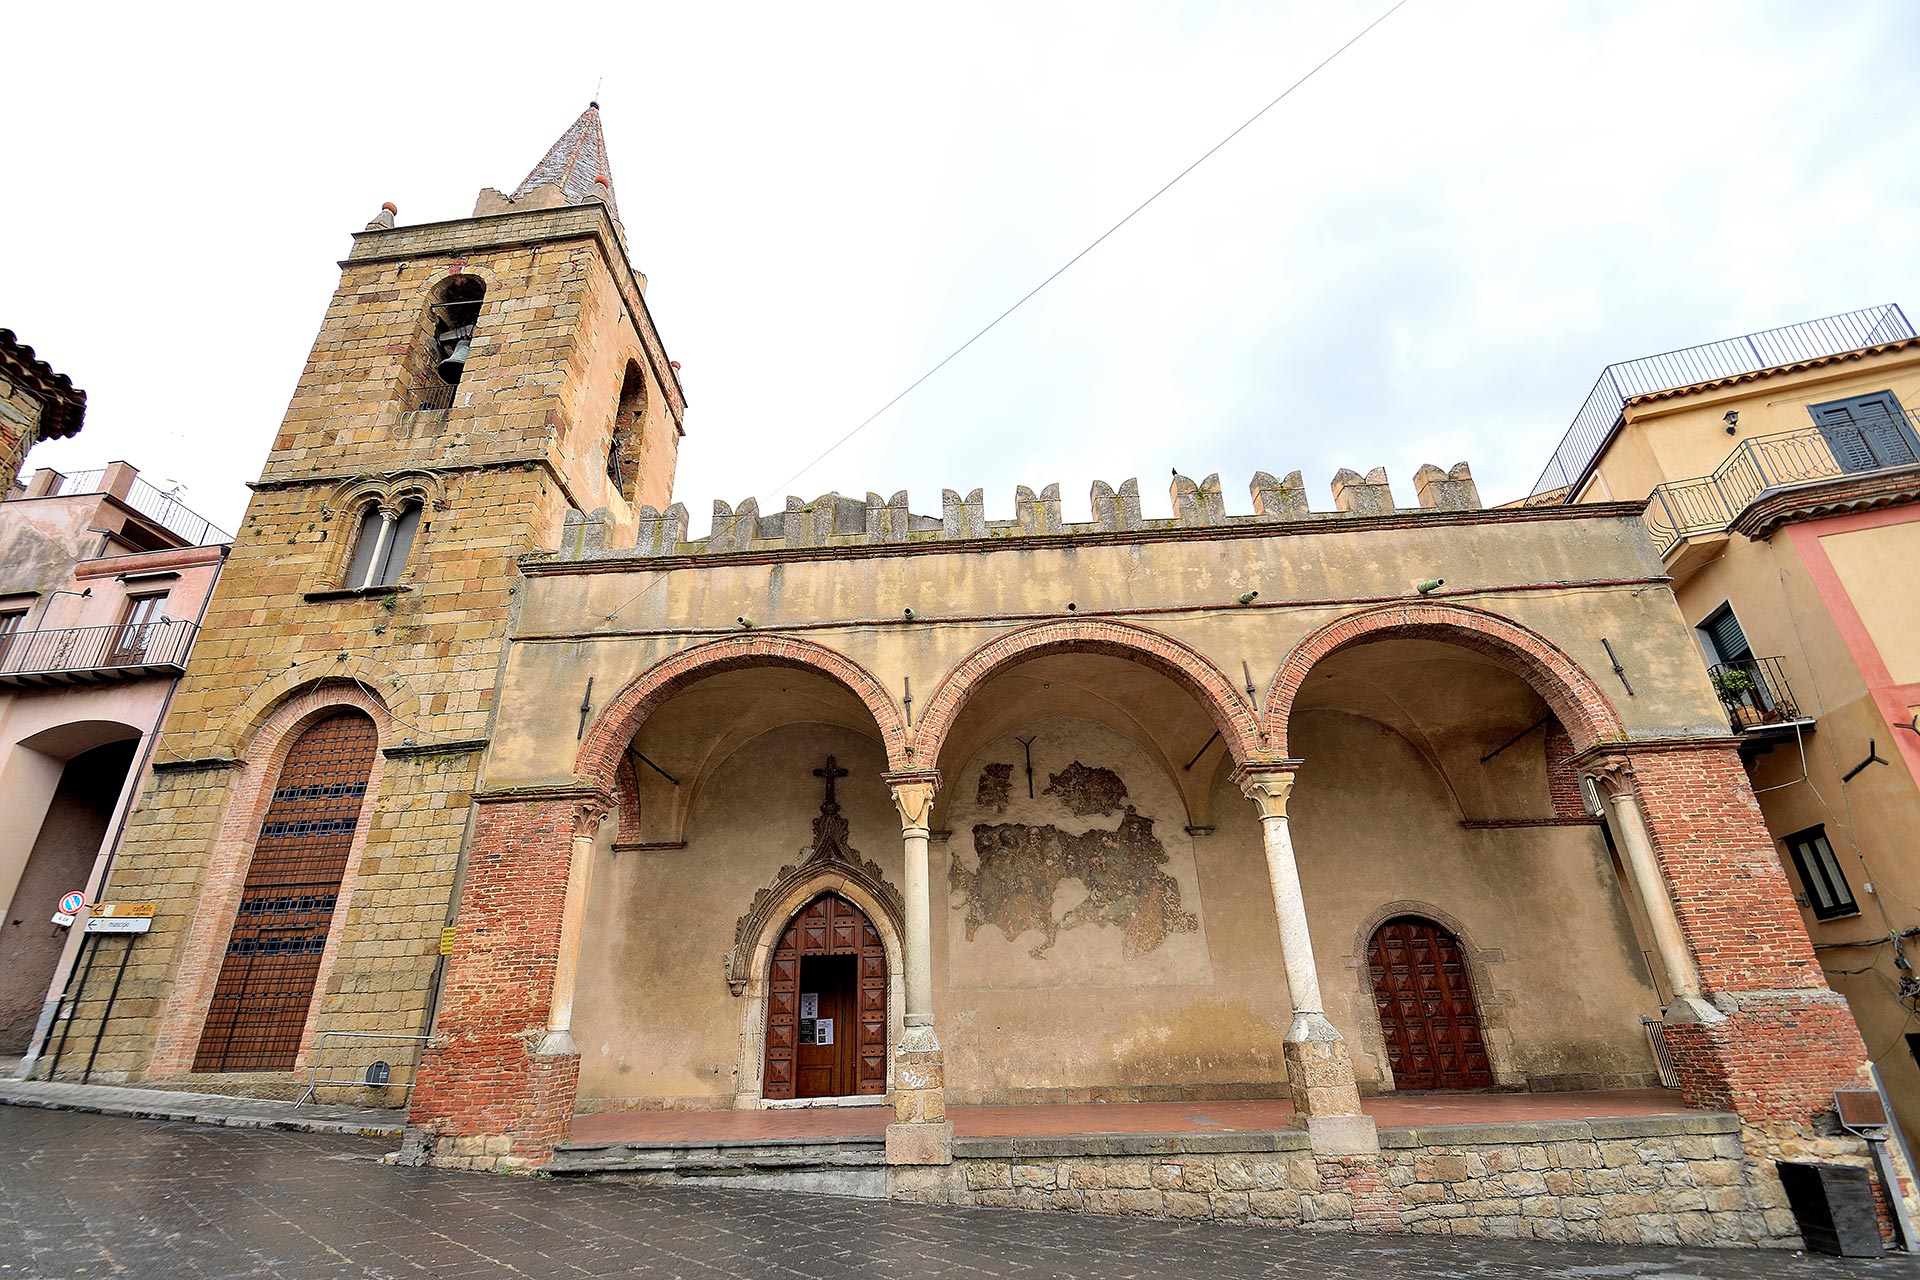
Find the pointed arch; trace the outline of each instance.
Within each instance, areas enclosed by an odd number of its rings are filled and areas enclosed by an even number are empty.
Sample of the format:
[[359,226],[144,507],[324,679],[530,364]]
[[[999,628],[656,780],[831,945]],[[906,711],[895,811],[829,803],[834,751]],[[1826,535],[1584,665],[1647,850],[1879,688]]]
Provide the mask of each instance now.
[[862,701],[874,718],[892,770],[909,768],[904,725],[900,708],[872,673],[844,655],[813,642],[787,636],[757,635],[731,637],[695,646],[662,659],[633,680],[606,706],[587,734],[575,762],[575,774],[611,791],[615,784],[620,757],[655,708],[690,685],[720,672],[757,667],[783,667],[814,671],[842,685]]
[[934,767],[949,732],[972,694],[991,677],[1015,663],[1050,653],[1094,653],[1130,660],[1166,676],[1191,694],[1207,712],[1236,763],[1261,753],[1262,735],[1256,714],[1244,696],[1209,659],[1183,643],[1155,630],[1111,621],[1069,620],[1037,624],[1003,634],[973,650],[941,680],[915,727],[912,754],[920,768]]
[[1286,755],[1292,707],[1309,672],[1323,659],[1350,645],[1387,638],[1421,638],[1449,643],[1500,659],[1545,700],[1580,750],[1626,737],[1618,713],[1590,675],[1568,654],[1536,632],[1506,618],[1462,605],[1436,604],[1383,605],[1344,616],[1320,628],[1297,644],[1281,665],[1268,694],[1262,720],[1265,739],[1276,753]]

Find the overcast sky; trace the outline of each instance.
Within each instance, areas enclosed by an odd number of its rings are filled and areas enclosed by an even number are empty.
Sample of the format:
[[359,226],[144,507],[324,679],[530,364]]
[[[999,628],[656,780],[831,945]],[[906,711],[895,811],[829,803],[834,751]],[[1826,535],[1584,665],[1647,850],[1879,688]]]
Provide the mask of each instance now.
[[1912,231],[1920,222],[1920,6],[1904,2],[1564,4],[1415,0],[1010,319],[832,457],[790,484],[787,478],[1387,7],[1387,3],[977,3],[909,5],[257,5],[226,14],[173,5],[35,5],[10,12],[0,103],[9,124],[0,226],[0,322],[90,393],[83,435],[36,449],[29,464],[74,470],[120,458],[186,486],[188,503],[233,528],[307,354],[353,232],[392,199],[404,224],[467,216],[480,186],[513,187],[586,103],[597,81],[627,235],[690,402],[676,493],[704,532],[712,499],[909,490],[915,511],[938,514],[940,489],[984,487],[992,516],[1010,516],[1014,485],[1061,482],[1068,519],[1085,519],[1090,481],[1140,477],[1148,516],[1168,514],[1168,472],[1222,473],[1230,511],[1246,512],[1251,472],[1303,469],[1316,509],[1336,468],[1386,465],[1405,506],[1419,464],[1471,461],[1489,503],[1524,494],[1606,363],[1876,303],[1920,305]]

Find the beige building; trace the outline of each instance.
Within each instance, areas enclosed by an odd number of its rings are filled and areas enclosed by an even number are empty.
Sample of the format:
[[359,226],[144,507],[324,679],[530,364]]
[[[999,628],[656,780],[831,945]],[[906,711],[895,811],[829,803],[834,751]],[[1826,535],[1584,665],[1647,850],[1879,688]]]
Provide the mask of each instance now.
[[[1844,1002],[1823,983],[1723,712],[1635,501],[1483,510],[1468,467],[1421,467],[1403,504],[1383,472],[1340,471],[1318,510],[1298,474],[1257,474],[1233,509],[1217,477],[1175,477],[1163,511],[1147,512],[1136,483],[1092,483],[1092,521],[1064,523],[1057,485],[1017,490],[1014,520],[988,521],[978,489],[917,514],[904,493],[716,503],[704,538],[671,492],[685,403],[621,229],[597,108],[586,111],[511,196],[484,190],[470,218],[400,227],[388,205],[355,242],[217,590],[108,893],[156,905],[109,1020],[82,1002],[72,1033],[98,1039],[100,1077],[291,1096],[317,1075],[343,1095],[409,1104],[406,1158],[466,1167],[679,1176],[709,1158],[843,1191],[947,1202],[1517,1236],[1778,1243],[1795,1240],[1775,1157],[1864,1158],[1830,1123],[1834,1087],[1859,1084],[1865,1056]],[[1428,1131],[1434,1098],[1460,1095],[1493,1123]],[[1197,1103],[1246,1109],[1232,1133],[1195,1121]],[[1109,1141],[1116,1105],[1162,1135]]]
[[1908,1134],[1920,1132],[1920,983],[1914,982],[1912,939],[1920,930],[1920,610],[1913,588],[1920,557],[1920,340],[1898,306],[1884,306],[1609,367],[1536,489],[1535,501],[1646,502],[1645,522],[1740,749],[1823,966],[1834,987],[1846,995]]

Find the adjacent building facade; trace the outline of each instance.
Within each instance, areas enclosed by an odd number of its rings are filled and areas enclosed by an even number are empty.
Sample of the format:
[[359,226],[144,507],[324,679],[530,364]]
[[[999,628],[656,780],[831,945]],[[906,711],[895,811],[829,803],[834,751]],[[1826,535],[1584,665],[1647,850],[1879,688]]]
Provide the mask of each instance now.
[[[218,576],[229,536],[141,478],[133,467],[118,461],[98,471],[68,475],[42,468],[12,490],[0,508],[0,815],[0,897],[8,907],[0,932],[0,1056],[35,1058],[45,1044],[83,944],[81,931],[52,922],[61,898],[76,891],[96,901],[120,831],[151,761],[154,735],[190,653],[202,608]],[[32,358],[28,350],[16,364],[0,363],[0,403],[16,403],[30,387],[4,380]],[[52,434],[73,434],[81,421],[47,412],[38,421],[65,423]],[[84,403],[81,394],[41,376],[39,386],[53,385]]]
[[1907,1132],[1920,1132],[1920,984],[1913,979],[1913,938],[1920,930],[1920,613],[1911,589],[1920,553],[1920,340],[1899,307],[1887,305],[1616,366],[1607,371],[1538,487],[1536,497],[1573,503],[1645,501],[1645,522],[1739,748],[1824,970],[1848,1000]]
[[[1331,509],[1314,510],[1299,474],[1252,477],[1249,510],[1231,513],[1218,478],[1174,478],[1169,517],[1145,515],[1137,483],[1093,484],[1091,523],[1064,523],[1057,486],[1018,490],[1013,521],[988,521],[978,489],[917,515],[904,494],[715,503],[709,536],[694,539],[671,485],[685,402],[630,263],[595,107],[588,109],[512,195],[483,191],[471,218],[402,228],[386,207],[355,244],[218,586],[107,892],[155,905],[154,928],[131,949],[111,1017],[83,999],[71,1017],[104,1078],[288,1094],[355,1045],[378,1048],[372,1087],[409,1086],[408,1157],[467,1167],[536,1168],[563,1157],[578,1113],[779,1109],[799,1102],[887,1105],[883,1189],[900,1198],[1231,1217],[1348,1227],[1762,1242],[1792,1239],[1773,1157],[1862,1157],[1831,1127],[1832,1089],[1861,1082],[1867,1056],[1844,1001],[1824,982],[1722,707],[1636,501],[1483,509],[1467,466],[1422,468],[1403,507],[1382,471],[1336,475]],[[1171,1174],[1052,1155],[1037,1165],[956,1137],[949,1105],[1283,1098],[1293,1126],[1256,1148],[1187,1148]],[[1671,1083],[1688,1110],[1649,1128],[1611,1118],[1450,1138],[1378,1130],[1361,1097],[1416,1090],[1614,1091]],[[1490,1216],[1467,1169],[1462,1142],[1503,1179]]]

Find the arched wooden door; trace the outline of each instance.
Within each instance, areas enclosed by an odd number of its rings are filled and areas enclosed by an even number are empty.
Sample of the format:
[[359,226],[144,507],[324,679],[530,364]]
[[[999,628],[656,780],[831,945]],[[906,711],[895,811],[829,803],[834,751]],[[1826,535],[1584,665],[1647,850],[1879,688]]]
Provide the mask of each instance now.
[[887,1077],[888,975],[884,945],[877,929],[857,906],[836,894],[825,893],[812,900],[788,923],[774,951],[770,973],[763,1097],[773,1099],[885,1094]]
[[1396,1089],[1466,1089],[1488,1087],[1494,1083],[1464,958],[1457,937],[1436,922],[1417,916],[1399,916],[1385,922],[1375,931],[1370,946],[1369,965],[1374,995]]

